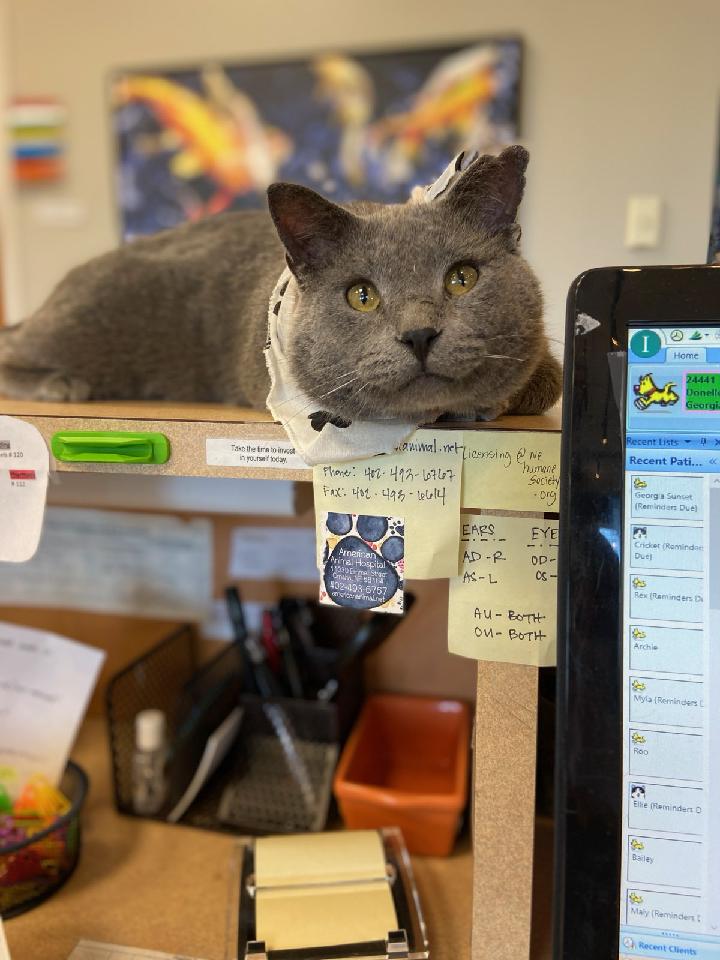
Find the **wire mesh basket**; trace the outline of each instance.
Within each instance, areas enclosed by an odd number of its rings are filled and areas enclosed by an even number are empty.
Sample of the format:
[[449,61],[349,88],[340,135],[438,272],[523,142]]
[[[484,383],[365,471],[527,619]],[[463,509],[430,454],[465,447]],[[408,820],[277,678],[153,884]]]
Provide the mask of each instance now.
[[[202,663],[199,637],[192,626],[181,627],[110,679],[106,698],[115,800],[118,811],[134,816],[132,767],[135,748],[135,719],[141,711],[158,708],[165,715],[168,734],[168,800],[154,818],[165,820],[194,776],[209,738],[234,708],[243,707],[243,721],[230,751],[177,822],[223,831],[286,832],[323,829],[328,815],[332,779],[340,750],[357,717],[364,701],[364,656],[386,640],[398,622],[397,618],[287,599],[280,602],[287,624],[302,634],[302,611],[312,616],[311,634],[302,649],[307,699],[273,698],[265,700],[249,694],[242,647],[233,641],[208,663]],[[407,596],[406,609],[412,605],[412,597]],[[359,644],[363,656],[356,655]]]
[[79,860],[81,841],[80,816],[88,788],[88,779],[83,769],[74,762],[69,761],[59,789],[70,802],[70,808],[52,823],[23,840],[0,848],[0,917],[7,919],[29,910],[46,899],[63,885],[72,874]]

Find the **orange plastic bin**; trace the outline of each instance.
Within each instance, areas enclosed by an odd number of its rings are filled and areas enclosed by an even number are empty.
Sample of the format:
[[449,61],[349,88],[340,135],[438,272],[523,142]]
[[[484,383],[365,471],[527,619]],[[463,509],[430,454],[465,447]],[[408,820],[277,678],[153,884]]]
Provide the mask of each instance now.
[[423,855],[447,856],[452,850],[467,797],[470,726],[470,711],[467,704],[457,701],[384,694],[369,697],[342,754],[335,777],[334,790],[346,827],[353,829],[400,827],[410,853]]

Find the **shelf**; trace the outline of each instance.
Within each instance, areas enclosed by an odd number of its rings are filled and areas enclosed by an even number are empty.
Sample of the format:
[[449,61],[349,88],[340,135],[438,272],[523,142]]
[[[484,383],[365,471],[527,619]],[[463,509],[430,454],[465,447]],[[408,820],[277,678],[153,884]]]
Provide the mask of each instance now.
[[[12,955],[18,958],[36,957],[40,934],[43,960],[65,960],[80,938],[133,945],[209,960],[222,960],[226,955],[226,935],[229,904],[229,872],[235,839],[226,835],[120,816],[113,809],[110,788],[109,756],[103,720],[97,717],[86,720],[73,755],[90,776],[91,792],[83,817],[83,847],[76,872],[63,889],[37,909],[7,923],[7,935]],[[467,838],[451,858],[414,858],[413,864],[428,926],[433,960],[469,960],[472,880],[472,856]]]
[[[54,433],[65,430],[160,432],[170,440],[171,459],[164,465],[136,464],[102,464],[54,462],[54,469],[65,472],[205,477],[233,477],[267,479],[309,480],[313,477],[310,469],[234,466],[211,466],[207,464],[206,441],[215,437],[233,441],[278,442],[288,443],[284,428],[266,413],[248,409],[217,405],[186,405],[131,402],[125,403],[98,402],[78,404],[60,404],[0,399],[0,414],[18,417],[35,424],[49,444]],[[483,429],[560,430],[560,407],[538,417],[505,417],[490,423],[441,423],[444,429]]]

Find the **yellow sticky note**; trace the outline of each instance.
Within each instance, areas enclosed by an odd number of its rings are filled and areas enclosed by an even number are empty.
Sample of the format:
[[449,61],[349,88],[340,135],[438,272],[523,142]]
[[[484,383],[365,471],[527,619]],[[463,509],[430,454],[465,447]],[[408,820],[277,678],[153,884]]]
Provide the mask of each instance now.
[[524,431],[485,429],[464,432],[462,507],[466,509],[554,512],[559,509],[560,454],[560,434],[552,431]]
[[260,838],[255,841],[256,935],[270,950],[303,949],[386,939],[389,932],[397,928],[398,920],[387,875],[383,844],[378,831],[366,830]]
[[389,932],[397,929],[398,921],[388,880],[368,883],[277,891],[259,891],[256,896],[256,936],[272,951],[299,949],[386,940]]
[[[460,507],[462,464],[462,433],[438,430],[420,430],[402,444],[396,454],[315,467],[313,474],[316,518],[322,518],[325,512],[371,515],[378,517],[402,516],[405,521],[404,575],[411,580],[452,577],[458,574],[458,519]],[[318,545],[323,544],[318,527]]]
[[461,570],[459,576],[450,580],[448,626],[449,652],[478,660],[500,661],[552,667],[556,662],[556,643],[558,522],[554,520],[467,515],[461,519]]
[[374,830],[351,831],[275,836],[259,838],[255,841],[255,877],[257,887],[283,887],[324,882],[335,883],[353,880],[370,880],[386,878],[386,867],[384,849],[380,834]]

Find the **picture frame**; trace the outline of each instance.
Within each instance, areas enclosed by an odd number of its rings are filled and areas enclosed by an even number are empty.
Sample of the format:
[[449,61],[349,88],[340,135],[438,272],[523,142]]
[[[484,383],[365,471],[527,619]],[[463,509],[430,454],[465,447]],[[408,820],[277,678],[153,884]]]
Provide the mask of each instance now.
[[462,148],[494,153],[519,137],[523,44],[517,36],[479,38],[447,45],[369,52],[317,52],[303,58],[256,61],[208,62],[184,67],[127,69],[115,72],[110,80],[111,121],[116,161],[116,200],[122,237],[127,240],[222,211],[263,207],[267,185],[278,179],[301,183],[340,203],[360,199],[381,202],[406,202],[414,185],[431,183]]

